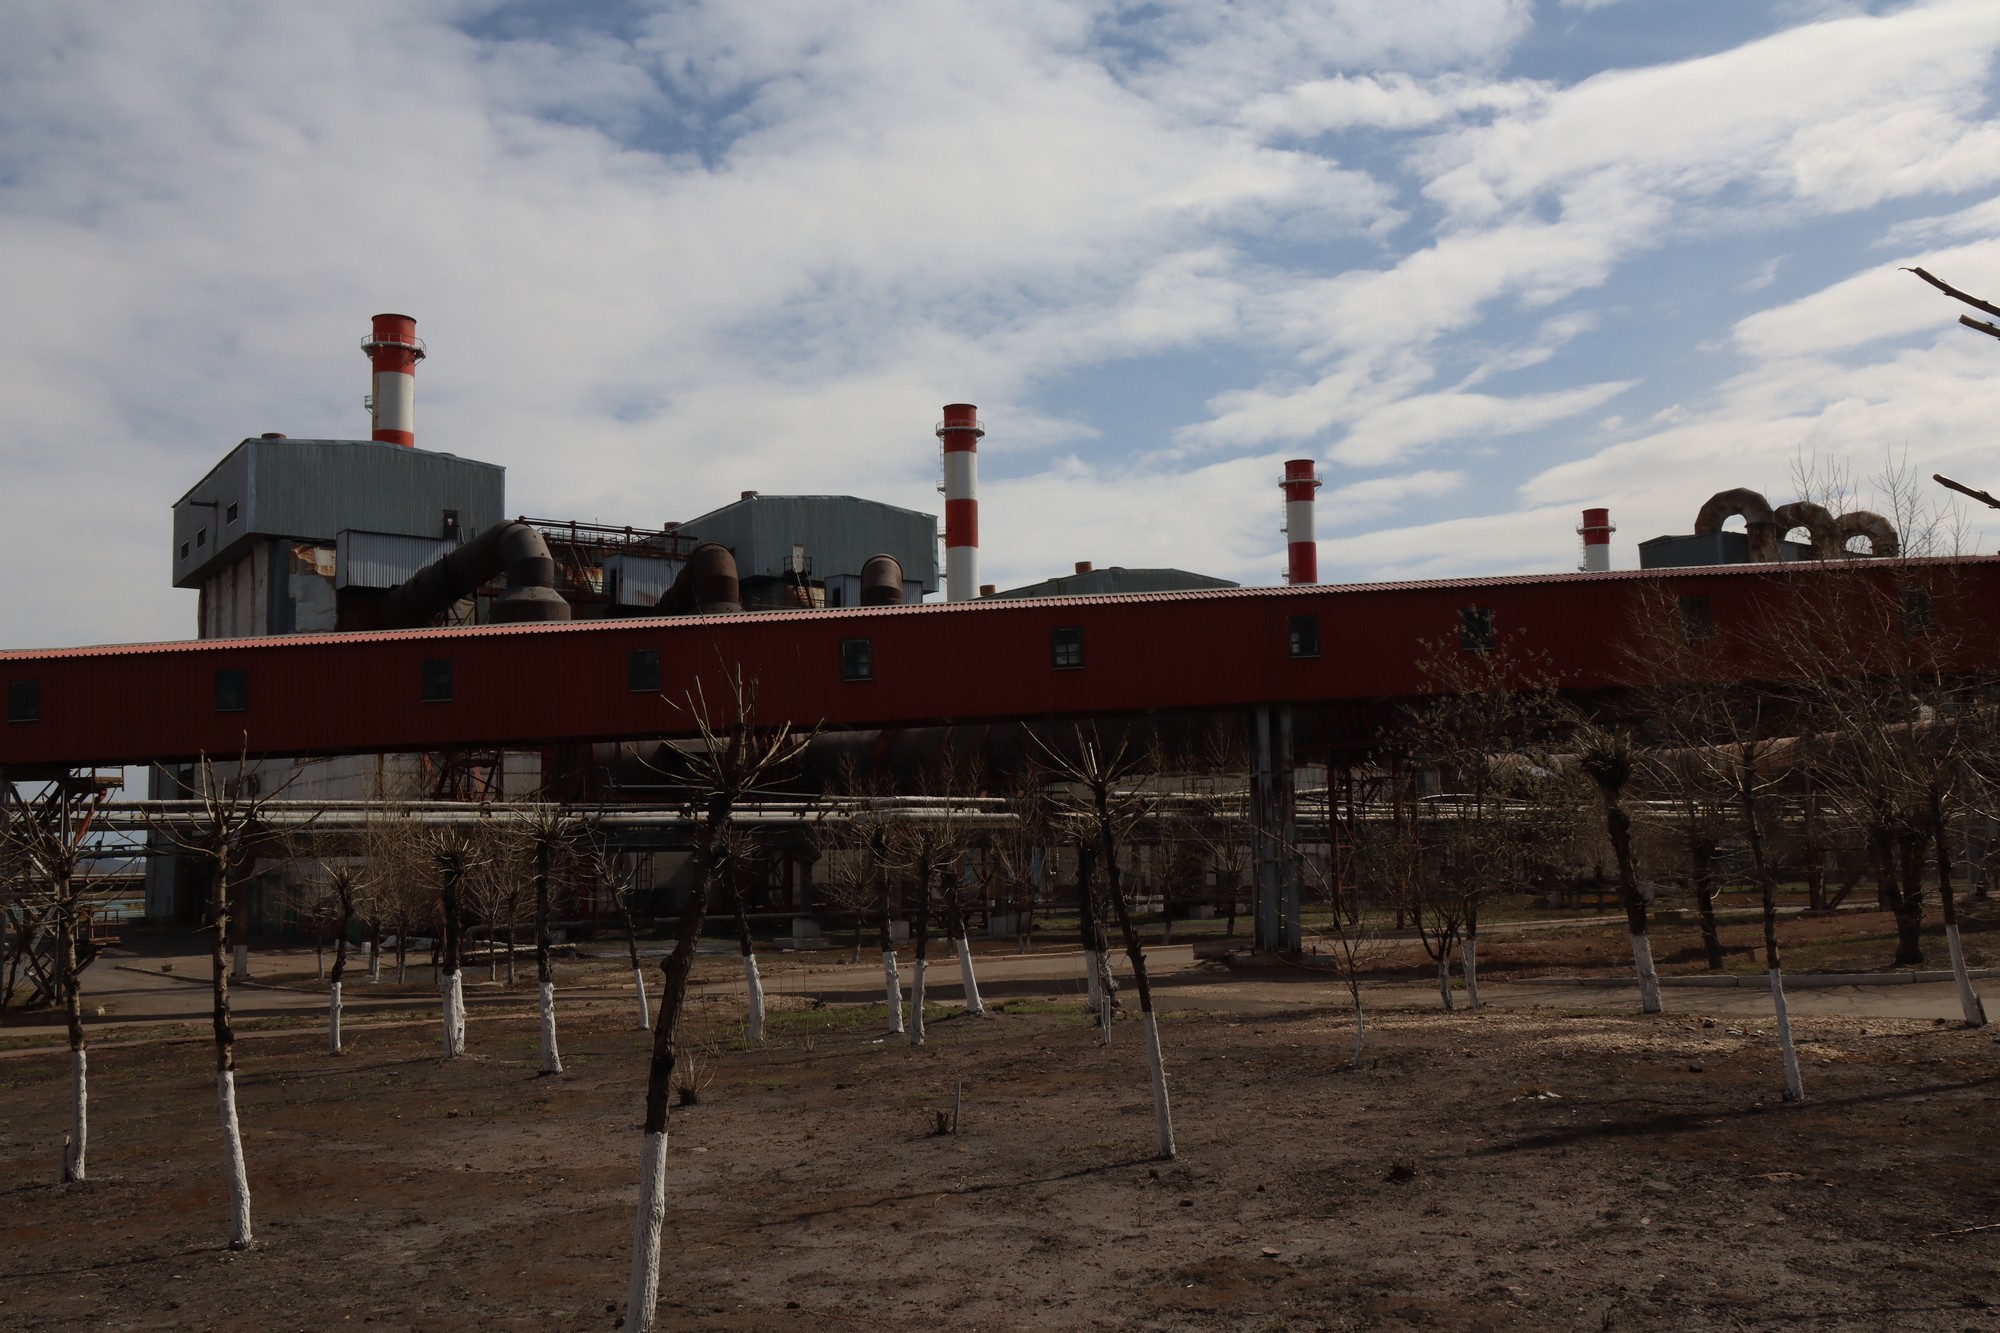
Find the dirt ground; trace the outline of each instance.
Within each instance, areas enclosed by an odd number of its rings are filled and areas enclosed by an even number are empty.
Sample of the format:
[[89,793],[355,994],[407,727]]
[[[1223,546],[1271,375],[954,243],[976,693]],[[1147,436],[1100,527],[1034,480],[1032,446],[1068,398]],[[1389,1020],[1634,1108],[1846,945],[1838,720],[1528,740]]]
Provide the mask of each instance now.
[[[1152,1161],[1152,1113],[1137,1022],[1122,1021],[1104,1049],[1072,1000],[1014,999],[988,1019],[938,1018],[925,1049],[879,1039],[881,1007],[788,1008],[760,1051],[734,1045],[740,1001],[699,1005],[701,1100],[673,1115],[662,1302],[668,1328],[1613,1329],[2000,1328],[2000,1228],[2000,1193],[1994,1037],[1941,1026],[1818,1018],[1800,1023],[1808,1102],[1785,1106],[1769,1030],[1680,1015],[1654,1020],[1571,1011],[1375,1014],[1364,1067],[1348,1069],[1349,1016],[1337,1008],[1262,1017],[1178,1012],[1163,1022],[1180,1158]],[[537,1078],[532,1020],[475,1015],[467,1060],[440,1062],[430,1022],[353,1028],[347,1056],[325,1057],[317,1033],[280,1031],[243,1040],[239,1087],[259,1246],[229,1254],[209,1048],[195,1041],[105,1045],[94,1054],[90,1182],[52,1185],[66,1116],[66,1061],[39,1053],[0,1060],[0,1326],[9,1329],[614,1329],[627,1282],[646,1038],[615,1005],[565,1014],[563,1077]],[[930,1133],[958,1085],[964,1096],[960,1134]]]

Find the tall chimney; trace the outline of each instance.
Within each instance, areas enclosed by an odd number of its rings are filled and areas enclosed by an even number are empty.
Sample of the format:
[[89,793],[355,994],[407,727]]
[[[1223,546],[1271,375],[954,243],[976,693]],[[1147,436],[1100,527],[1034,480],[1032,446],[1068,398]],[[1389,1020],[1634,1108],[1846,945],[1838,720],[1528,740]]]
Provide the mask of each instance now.
[[1611,569],[1609,544],[1611,535],[1616,529],[1609,519],[1608,508],[1589,508],[1582,512],[1582,524],[1576,529],[1582,537],[1583,557],[1580,569],[1586,572],[1605,572]]
[[1317,551],[1314,522],[1315,492],[1321,484],[1312,459],[1287,460],[1281,485],[1285,499],[1288,557],[1287,582],[1294,585],[1317,584]]
[[371,334],[360,345],[371,361],[373,370],[373,391],[369,400],[375,440],[414,448],[414,373],[417,362],[425,357],[426,350],[416,336],[414,319],[405,315],[384,313],[373,316]]
[[942,443],[946,519],[946,595],[948,601],[971,600],[978,595],[977,441],[985,432],[978,422],[975,404],[947,404],[943,409],[943,419],[935,432]]

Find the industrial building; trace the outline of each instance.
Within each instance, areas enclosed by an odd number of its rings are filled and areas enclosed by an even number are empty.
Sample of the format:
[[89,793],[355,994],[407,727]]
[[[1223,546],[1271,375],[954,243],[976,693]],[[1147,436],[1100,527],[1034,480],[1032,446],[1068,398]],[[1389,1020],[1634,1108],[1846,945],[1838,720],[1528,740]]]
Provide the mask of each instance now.
[[[1502,624],[1549,654],[1564,689],[1584,696],[1620,690],[1635,671],[1617,633],[1660,588],[1701,605],[1705,625],[1768,613],[1773,598],[1811,598],[1815,568],[1846,554],[1896,554],[1895,531],[1877,516],[1767,503],[1753,491],[1723,491],[1700,510],[1693,535],[1642,541],[1640,571],[1611,570],[1607,510],[1584,511],[1581,572],[1406,584],[1328,585],[1318,582],[1313,461],[1289,460],[1281,481],[1288,563],[1285,586],[1255,589],[1184,570],[1092,566],[1005,591],[978,582],[977,407],[950,403],[937,424],[945,520],[857,496],[744,494],[713,511],[650,529],[510,516],[502,467],[417,447],[414,371],[427,352],[408,316],[379,315],[363,344],[374,373],[371,440],[245,438],[172,505],[172,583],[200,591],[194,641],[0,656],[9,695],[0,776],[100,763],[154,763],[154,795],[188,791],[196,758],[251,754],[240,781],[284,783],[297,800],[642,801],[650,794],[623,769],[631,742],[688,735],[686,700],[697,687],[716,693],[726,663],[758,679],[765,718],[829,728],[823,749],[895,768],[901,756],[955,747],[995,762],[1076,719],[1117,719],[1155,729],[1226,722],[1249,737],[1261,783],[1253,820],[1290,821],[1292,780],[1305,763],[1350,763],[1376,744],[1382,702],[1421,693],[1424,646],[1450,635],[1475,650]],[[2000,592],[2000,560],[1948,561],[1958,576],[1934,613],[1971,622],[1971,606]],[[190,920],[203,892],[159,856],[148,873],[148,914]],[[810,856],[779,855],[784,902],[810,901]],[[1985,638],[1968,634],[1954,650],[1970,661],[1999,657]],[[673,873],[665,861],[645,873],[663,886]]]

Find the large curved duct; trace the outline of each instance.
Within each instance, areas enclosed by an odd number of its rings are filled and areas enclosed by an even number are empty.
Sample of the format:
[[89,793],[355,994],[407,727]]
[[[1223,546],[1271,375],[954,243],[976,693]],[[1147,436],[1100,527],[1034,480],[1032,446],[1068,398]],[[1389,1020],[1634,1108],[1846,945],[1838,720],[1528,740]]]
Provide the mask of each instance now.
[[713,542],[704,542],[696,547],[674,582],[658,600],[657,609],[667,615],[734,613],[742,610],[740,584],[736,562],[730,549]]
[[1779,533],[1773,511],[1762,494],[1747,488],[1737,488],[1716,493],[1702,507],[1695,523],[1695,535],[1703,536],[1721,532],[1723,523],[1730,517],[1744,517],[1748,539],[1748,557],[1751,562],[1770,562],[1779,559]]
[[900,563],[895,557],[885,554],[878,554],[865,561],[860,572],[860,603],[864,606],[898,605],[904,603],[903,572]]
[[1857,536],[1868,538],[1871,554],[1875,557],[1896,557],[1900,552],[1900,541],[1896,528],[1885,518],[1870,511],[1854,511],[1840,515],[1835,522],[1835,550],[1838,555],[1848,555],[1847,542]]
[[382,627],[392,629],[421,627],[501,573],[506,575],[506,590],[495,606],[495,619],[504,624],[571,620],[571,607],[555,590],[555,563],[542,533],[525,523],[510,521],[495,525],[389,591],[382,600]]
[[1780,506],[1773,512],[1777,536],[1782,539],[1793,530],[1802,527],[1808,529],[1813,558],[1822,560],[1836,558],[1841,554],[1842,542],[1838,534],[1837,521],[1831,513],[1822,506],[1808,501],[1798,501]]

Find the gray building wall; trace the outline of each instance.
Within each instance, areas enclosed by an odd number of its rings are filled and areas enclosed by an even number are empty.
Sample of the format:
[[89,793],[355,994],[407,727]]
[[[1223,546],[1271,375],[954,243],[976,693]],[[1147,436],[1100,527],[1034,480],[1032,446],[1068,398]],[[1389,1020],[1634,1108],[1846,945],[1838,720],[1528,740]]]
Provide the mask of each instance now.
[[470,536],[503,519],[505,469],[493,464],[375,441],[252,438],[238,444],[173,506],[172,582],[178,587],[199,587],[218,571],[237,562],[258,539],[278,537],[329,544],[344,530],[442,539],[444,510],[457,511],[461,533]]
[[754,496],[744,499],[681,524],[680,533],[720,544],[733,550],[742,579],[786,577],[794,543],[803,545],[815,582],[858,573],[868,557],[886,553],[901,561],[907,583],[919,585],[925,594],[938,588],[938,520],[935,516],[853,496]]
[[[1736,531],[1721,531],[1702,535],[1663,535],[1638,543],[1641,569],[1708,566],[1749,563],[1747,534]],[[1780,560],[1795,561],[1810,558],[1811,548],[1806,544],[1783,540],[1779,544]]]
[[993,594],[994,599],[1007,599],[1152,593],[1238,587],[1235,582],[1172,568],[1131,569],[1113,566],[1055,578]]

